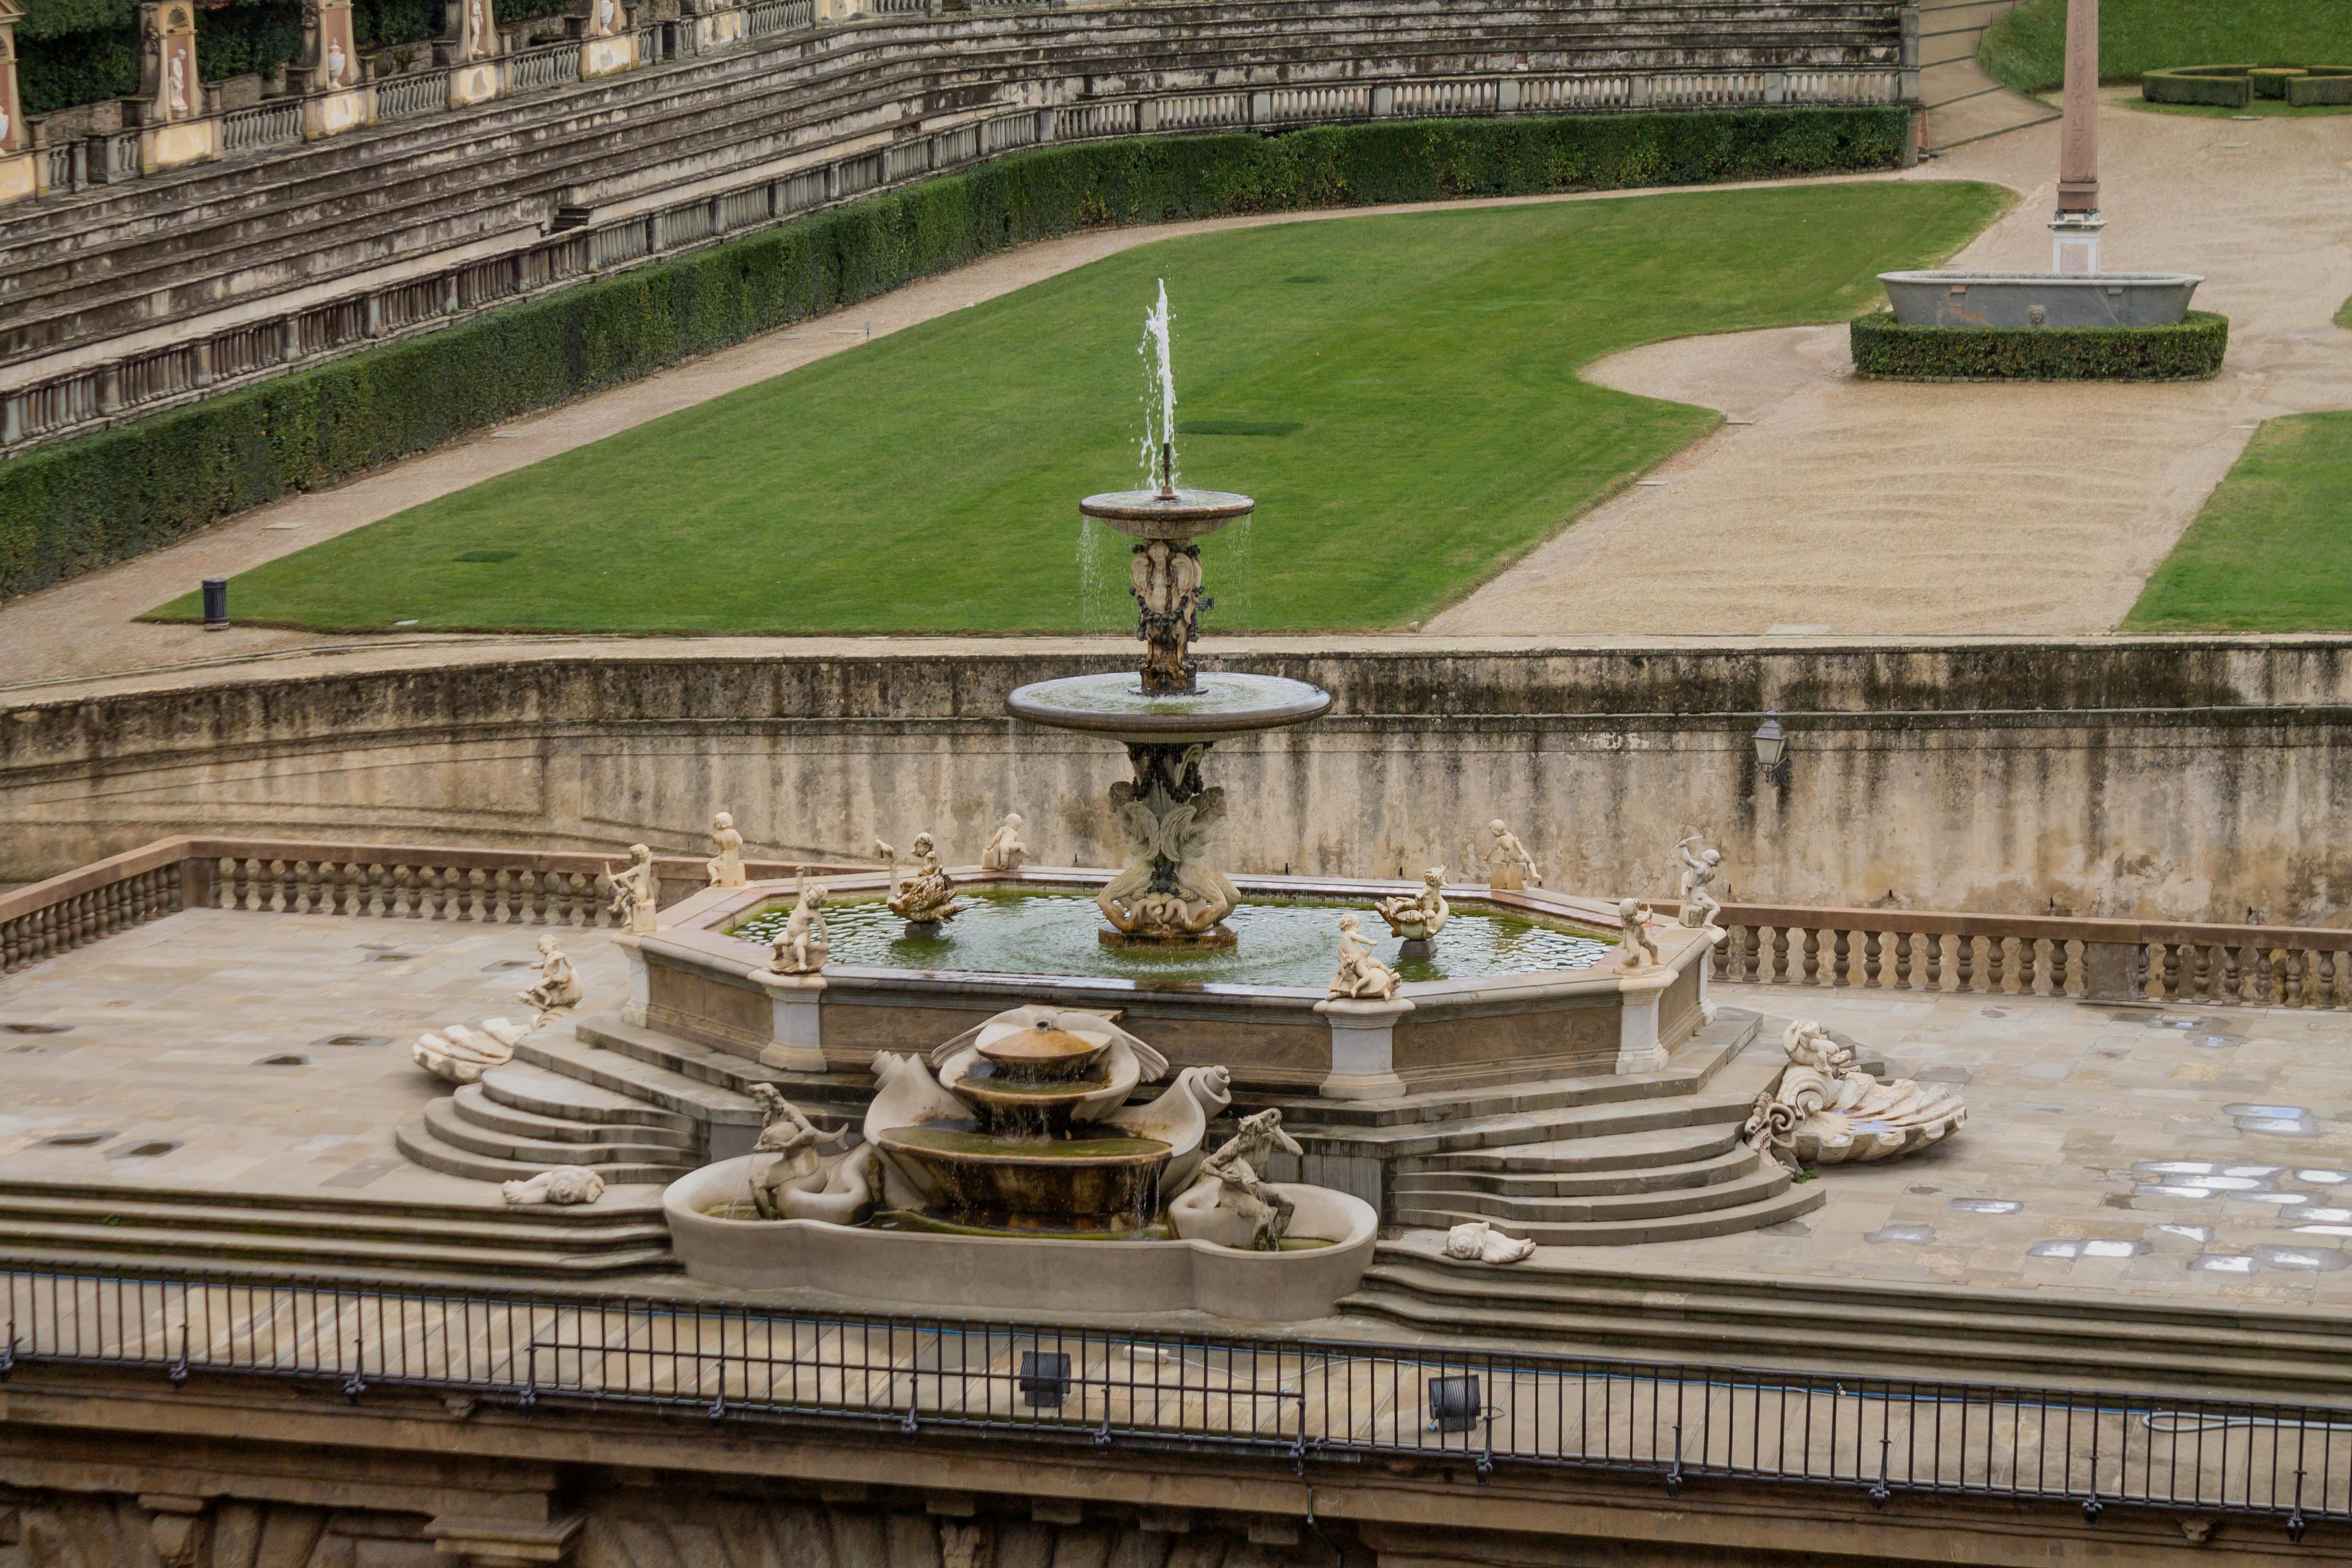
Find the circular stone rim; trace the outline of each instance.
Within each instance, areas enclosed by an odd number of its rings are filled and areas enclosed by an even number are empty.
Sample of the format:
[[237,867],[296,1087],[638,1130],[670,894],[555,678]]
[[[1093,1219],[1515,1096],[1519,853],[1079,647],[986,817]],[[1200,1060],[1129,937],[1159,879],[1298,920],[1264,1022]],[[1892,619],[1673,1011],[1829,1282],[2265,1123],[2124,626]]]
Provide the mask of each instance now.
[[1181,489],[1171,498],[1153,490],[1107,492],[1087,497],[1078,503],[1081,514],[1129,536],[1148,540],[1182,540],[1205,535],[1255,511],[1254,499],[1239,493]]
[[1334,697],[1316,686],[1284,677],[1252,675],[1247,679],[1268,685],[1270,694],[1285,699],[1256,709],[1196,713],[1123,713],[1065,708],[1051,704],[1051,693],[1057,688],[1109,679],[1129,680],[1137,679],[1129,672],[1058,678],[1021,686],[1006,696],[1005,710],[1011,716],[1063,730],[1151,740],[1244,733],[1289,726],[1319,717],[1332,708]]

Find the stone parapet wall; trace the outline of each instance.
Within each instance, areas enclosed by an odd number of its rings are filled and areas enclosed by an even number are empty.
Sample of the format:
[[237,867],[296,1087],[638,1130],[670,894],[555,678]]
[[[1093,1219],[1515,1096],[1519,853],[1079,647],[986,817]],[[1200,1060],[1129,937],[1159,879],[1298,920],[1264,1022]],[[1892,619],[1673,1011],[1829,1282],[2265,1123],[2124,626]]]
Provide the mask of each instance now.
[[[2036,912],[2280,924],[2340,924],[2352,899],[2352,642],[2248,638],[1506,652],[1376,650],[1226,655],[1216,662],[1317,680],[1338,697],[1332,715],[1296,731],[1219,745],[1210,766],[1236,799],[1222,853],[1234,870],[1387,876],[1442,862],[1465,875],[1490,817],[1504,816],[1537,852],[1550,887],[1603,896],[1672,894],[1672,844],[1699,831],[1725,848],[1728,902]],[[31,879],[173,833],[373,837],[600,852],[640,839],[664,853],[700,853],[710,812],[730,809],[759,855],[854,860],[874,838],[934,831],[952,858],[971,857],[1003,811],[1023,810],[1041,860],[1108,865],[1117,855],[1106,790],[1128,770],[1116,748],[1003,719],[1003,695],[1022,680],[1119,667],[1125,655],[911,648],[839,658],[755,652],[731,642],[635,654],[552,654],[410,669],[246,680],[21,705],[0,719],[0,877]],[[1762,777],[1748,739],[1765,709],[1778,709],[1791,735],[1788,784]]]

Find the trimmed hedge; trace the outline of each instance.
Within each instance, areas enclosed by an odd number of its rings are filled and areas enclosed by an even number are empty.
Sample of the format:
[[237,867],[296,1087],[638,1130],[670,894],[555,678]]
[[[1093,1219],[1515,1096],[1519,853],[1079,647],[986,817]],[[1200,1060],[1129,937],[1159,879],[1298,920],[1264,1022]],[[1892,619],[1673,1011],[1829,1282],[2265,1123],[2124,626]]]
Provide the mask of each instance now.
[[1857,374],[1870,377],[1912,380],[2102,380],[2152,381],[2209,379],[2219,374],[2227,343],[2228,319],[2216,313],[2190,310],[2179,325],[2082,328],[1987,328],[1903,325],[1885,311],[1856,318],[1850,325],[1850,347]]
[[1888,167],[1901,160],[1911,112],[1900,106],[1379,124],[1255,135],[1140,139],[1031,151],[608,278],[0,462],[0,598],[20,594],[157,547],[190,531],[294,491],[322,488],[492,424],[632,379],[1012,247],[1087,227],[1308,208],[1716,181]]
[[2248,108],[2256,98],[2281,100],[2294,107],[2352,103],[2352,68],[2230,65],[2210,65],[2149,70],[2141,78],[2142,96],[2146,101],[2229,108]]

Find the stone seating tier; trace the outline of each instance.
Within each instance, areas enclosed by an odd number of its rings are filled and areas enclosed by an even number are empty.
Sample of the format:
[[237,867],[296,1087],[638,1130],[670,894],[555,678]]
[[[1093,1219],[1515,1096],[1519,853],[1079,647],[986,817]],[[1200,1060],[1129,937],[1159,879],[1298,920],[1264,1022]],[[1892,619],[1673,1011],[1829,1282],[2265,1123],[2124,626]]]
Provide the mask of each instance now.
[[1365,0],[1295,0],[1295,4],[1156,5],[1034,16],[1003,9],[950,17],[898,16],[761,41],[757,47],[372,130],[232,163],[204,165],[22,210],[0,243],[0,300],[10,306],[0,361],[11,363],[211,314],[278,291],[387,278],[466,248],[491,253],[534,238],[562,207],[609,208],[822,156],[827,150],[929,132],[1011,106],[1184,87],[1298,86],[1515,68],[1649,72],[1894,68],[1900,47],[1890,7],[1831,0],[1790,0],[1752,18],[1688,17],[1675,6],[1569,5],[1522,0],[1437,9]]

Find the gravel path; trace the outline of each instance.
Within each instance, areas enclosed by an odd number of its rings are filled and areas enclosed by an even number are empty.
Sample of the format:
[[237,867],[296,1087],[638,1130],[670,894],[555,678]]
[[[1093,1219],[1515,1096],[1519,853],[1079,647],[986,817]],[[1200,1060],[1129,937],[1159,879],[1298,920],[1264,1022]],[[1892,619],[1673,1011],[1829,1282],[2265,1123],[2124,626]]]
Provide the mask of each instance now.
[[[2352,336],[2330,322],[2352,288],[2352,116],[2251,121],[2143,113],[2110,91],[2102,121],[2108,268],[2191,270],[2208,278],[2195,302],[2231,316],[2232,345],[2221,376],[2212,383],[2164,385],[1874,384],[1853,378],[1843,326],[1671,341],[1587,366],[1588,377],[1622,390],[1716,407],[1735,422],[1663,465],[1429,624],[1439,635],[1771,634],[2097,633],[2112,629],[2263,418],[2352,405]],[[1988,178],[2028,194],[1954,263],[1968,268],[2047,268],[2056,139],[2054,124],[1975,143],[1925,166],[1917,176]]]

